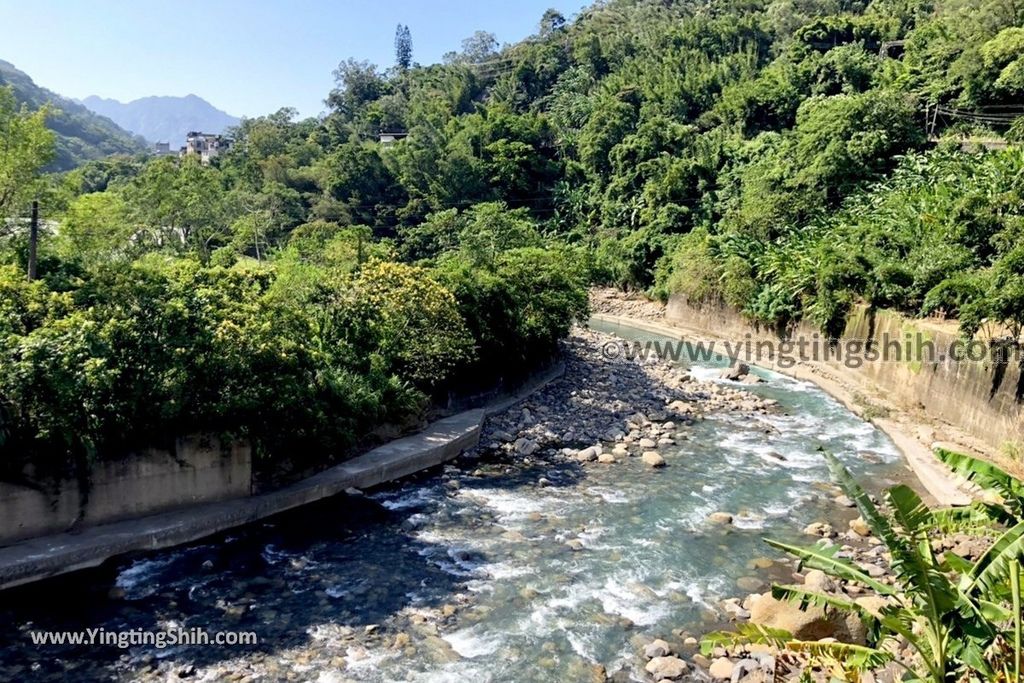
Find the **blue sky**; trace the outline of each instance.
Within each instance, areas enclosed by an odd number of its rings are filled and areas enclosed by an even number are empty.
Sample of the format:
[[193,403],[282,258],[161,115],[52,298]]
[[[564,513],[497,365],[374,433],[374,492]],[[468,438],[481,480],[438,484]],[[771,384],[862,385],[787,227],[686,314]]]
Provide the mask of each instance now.
[[230,114],[256,116],[292,105],[303,115],[314,115],[323,110],[322,101],[333,84],[332,71],[342,59],[353,57],[388,66],[393,62],[393,42],[396,23],[406,23],[411,29],[415,61],[426,64],[438,61],[445,52],[459,49],[462,39],[479,29],[493,32],[500,42],[513,42],[533,33],[545,8],[554,7],[570,18],[588,3],[584,0],[168,0],[0,0],[0,57],[29,74],[37,83],[65,96],[81,98],[92,94],[126,101],[149,95],[199,95]]

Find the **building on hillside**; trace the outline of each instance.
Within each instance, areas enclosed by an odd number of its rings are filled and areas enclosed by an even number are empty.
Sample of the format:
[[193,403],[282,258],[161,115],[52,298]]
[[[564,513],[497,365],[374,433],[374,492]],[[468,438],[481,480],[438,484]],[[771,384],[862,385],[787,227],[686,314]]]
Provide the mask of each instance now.
[[181,156],[198,155],[202,163],[206,164],[223,152],[227,151],[231,145],[231,140],[220,135],[193,131],[188,133],[185,146],[181,148]]
[[407,132],[391,131],[381,131],[378,136],[380,145],[390,145],[399,140],[405,138],[408,134]]
[[169,142],[156,142],[152,153],[156,156],[163,156],[176,155],[179,153],[176,151],[172,151]]

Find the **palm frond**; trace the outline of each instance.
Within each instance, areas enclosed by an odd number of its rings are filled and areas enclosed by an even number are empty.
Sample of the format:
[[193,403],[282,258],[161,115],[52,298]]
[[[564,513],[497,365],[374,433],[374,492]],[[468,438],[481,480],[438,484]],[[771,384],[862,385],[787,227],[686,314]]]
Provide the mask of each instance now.
[[897,542],[898,538],[889,521],[878,510],[868,495],[853,477],[847,468],[832,454],[825,451],[824,455],[833,480],[855,503],[865,521],[874,534],[888,545],[892,542]]
[[816,657],[828,657],[843,663],[844,669],[848,670],[852,669],[859,672],[880,669],[884,667],[894,660],[894,654],[871,647],[839,642],[801,641],[789,641],[785,647],[791,651],[800,652]]
[[701,651],[706,655],[711,654],[716,647],[731,648],[753,644],[767,645],[783,650],[792,639],[792,635],[788,631],[763,626],[747,622],[737,625],[735,632],[729,631],[721,631],[708,634],[701,639]]

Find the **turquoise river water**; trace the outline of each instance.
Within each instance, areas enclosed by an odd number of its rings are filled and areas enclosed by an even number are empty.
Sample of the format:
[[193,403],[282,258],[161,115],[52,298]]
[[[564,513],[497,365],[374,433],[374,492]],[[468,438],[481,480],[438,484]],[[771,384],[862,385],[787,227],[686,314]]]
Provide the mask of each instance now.
[[[839,454],[873,489],[908,478],[901,456],[886,436],[810,384],[758,369],[768,381],[749,390],[780,402],[776,415],[713,414],[691,427],[691,438],[661,450],[669,464],[667,468],[581,466],[555,457],[533,457],[528,465],[499,455],[460,468],[458,487],[450,483],[452,469],[429,472],[357,498],[340,497],[186,547],[117,561],[98,570],[11,592],[0,603],[0,680],[176,680],[176,676],[211,681],[233,672],[260,680],[363,681],[587,681],[599,668],[636,670],[641,639],[668,635],[681,629],[698,633],[720,621],[719,600],[747,593],[735,584],[740,577],[769,578],[751,568],[753,558],[774,556],[762,537],[796,539],[805,524],[848,514],[835,508],[819,446]],[[30,640],[32,630],[75,631],[90,628],[148,630],[194,628],[256,632],[260,643],[246,647],[36,646]],[[655,335],[593,322],[594,328],[632,339],[661,339]],[[714,526],[705,517],[718,509],[736,514],[734,527]],[[690,369],[699,377],[716,376],[711,364]],[[568,538],[581,538],[585,550],[574,552],[564,545]]]

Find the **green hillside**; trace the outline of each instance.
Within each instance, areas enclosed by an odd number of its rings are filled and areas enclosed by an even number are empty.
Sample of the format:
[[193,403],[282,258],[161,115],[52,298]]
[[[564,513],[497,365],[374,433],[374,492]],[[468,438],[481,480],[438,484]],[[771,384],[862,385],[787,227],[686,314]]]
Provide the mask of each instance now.
[[[285,431],[342,443],[384,414],[417,405],[418,397],[523,370],[550,351],[579,307],[585,282],[726,302],[763,326],[785,327],[800,319],[836,331],[857,301],[914,315],[939,313],[959,319],[968,335],[988,326],[1018,336],[1024,324],[1024,154],[1019,145],[1024,97],[1024,11],[1002,0],[921,2],[809,2],[608,0],[569,18],[548,10],[533,36],[502,48],[489,33],[478,32],[439,64],[419,65],[402,49],[391,67],[350,59],[340,62],[324,116],[299,120],[291,109],[240,122],[231,149],[208,164],[176,157],[90,163],[67,175],[44,209],[61,227],[41,242],[40,278],[69,302],[40,318],[31,304],[8,337],[36,354],[38,335],[52,335],[54,359],[73,347],[97,357],[76,376],[0,375],[0,386],[23,411],[10,419],[24,453],[49,448],[81,451],[144,434],[242,426],[272,442]],[[387,306],[434,296],[443,317],[393,320]],[[69,139],[99,139],[118,152],[101,120],[70,107],[67,121],[98,135],[60,140],[65,161]],[[24,269],[24,237],[16,234],[0,251],[15,290]],[[414,323],[459,333],[413,350],[404,329]],[[964,150],[964,137],[1008,140],[1005,150]],[[254,394],[245,377],[274,375],[271,393]],[[146,325],[179,329],[169,347],[149,343],[168,334]],[[215,305],[195,295],[238,290]],[[340,414],[362,416],[347,425],[321,418]],[[75,434],[89,443],[55,442],[56,434]],[[367,279],[369,260],[391,265]],[[444,291],[414,291],[424,277]],[[198,307],[204,312],[184,322],[174,316]],[[40,295],[34,287],[19,294],[28,302]],[[229,381],[208,370],[233,368]],[[112,347],[102,335],[126,334]],[[58,393],[68,412],[51,408]]]
[[34,110],[48,103],[53,107],[48,120],[48,127],[57,134],[55,157],[46,169],[53,171],[69,170],[88,160],[96,159],[114,154],[132,154],[144,151],[145,145],[142,139],[122,129],[108,119],[94,113],[85,107],[35,84],[29,76],[6,61],[0,60],[0,87],[9,86],[13,87],[16,100],[27,105]]

